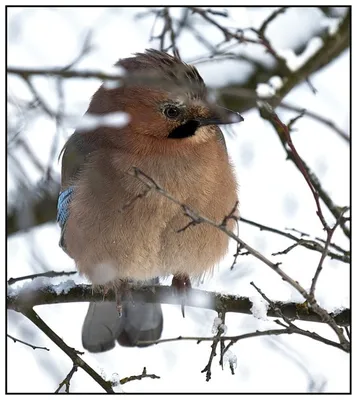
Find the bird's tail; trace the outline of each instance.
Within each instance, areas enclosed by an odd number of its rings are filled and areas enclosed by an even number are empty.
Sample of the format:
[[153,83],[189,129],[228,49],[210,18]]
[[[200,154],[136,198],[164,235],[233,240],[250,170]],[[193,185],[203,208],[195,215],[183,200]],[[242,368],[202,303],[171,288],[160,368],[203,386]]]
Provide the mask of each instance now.
[[146,345],[142,344],[137,344],[138,341],[153,341],[158,340],[161,336],[163,325],[163,318],[161,304],[134,303],[128,302],[123,305],[122,317],[119,317],[115,302],[101,302],[99,303],[90,303],[82,328],[82,343],[84,348],[90,352],[95,353],[107,351],[114,348],[116,339],[123,346],[137,346],[142,347]]

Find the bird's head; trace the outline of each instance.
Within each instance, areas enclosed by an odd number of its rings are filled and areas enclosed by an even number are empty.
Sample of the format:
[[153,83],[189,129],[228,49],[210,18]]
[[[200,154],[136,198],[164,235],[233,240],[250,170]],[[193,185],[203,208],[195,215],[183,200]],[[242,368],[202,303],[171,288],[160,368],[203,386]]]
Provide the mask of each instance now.
[[161,51],[151,49],[143,53],[138,53],[133,57],[120,60],[117,65],[125,69],[126,73],[124,83],[117,88],[111,89],[104,86],[93,97],[89,112],[104,114],[110,112],[123,111],[129,114],[129,131],[135,136],[139,135],[167,141],[188,141],[192,143],[202,143],[213,137],[218,125],[239,122],[243,120],[240,114],[215,105],[210,101],[206,87],[203,80],[195,67],[184,63],[179,59]]

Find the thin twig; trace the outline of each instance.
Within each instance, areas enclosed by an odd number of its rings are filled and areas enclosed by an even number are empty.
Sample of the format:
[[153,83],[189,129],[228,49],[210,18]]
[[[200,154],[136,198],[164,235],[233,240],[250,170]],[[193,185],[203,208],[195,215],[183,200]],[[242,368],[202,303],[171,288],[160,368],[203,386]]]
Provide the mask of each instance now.
[[48,277],[50,278],[62,276],[68,276],[73,275],[79,273],[76,271],[63,271],[59,272],[55,271],[46,271],[48,272],[34,274],[23,276],[16,278],[10,278],[7,283],[10,285],[15,284],[13,283],[19,282],[23,280],[31,279],[32,280],[39,277]]
[[178,58],[179,59],[181,59],[179,51],[176,42],[176,34],[173,27],[173,22],[169,12],[169,7],[165,7],[163,12],[163,16],[165,20],[165,24],[166,30],[169,34],[170,35],[171,45],[164,51],[167,51],[172,48],[174,56]]
[[263,22],[259,30],[258,31],[261,36],[265,36],[265,32],[271,22],[276,19],[279,15],[285,12],[289,7],[281,7],[276,10],[265,20]]
[[237,242],[236,251],[234,255],[233,256],[234,258],[232,264],[230,268],[230,270],[233,270],[235,265],[237,261],[238,256],[240,253],[240,251],[242,248],[241,244]]
[[[224,353],[226,353],[232,345],[237,342],[242,340],[256,337],[287,334],[297,333],[306,336],[330,346],[346,351],[341,344],[322,337],[318,335],[314,336],[311,332],[300,330],[295,332],[293,329],[284,327],[284,329],[271,329],[263,331],[257,331],[235,336],[220,336],[218,341],[231,341],[225,348]],[[213,341],[217,340],[217,336],[209,337],[200,337],[194,336],[188,337],[181,336],[174,338],[161,339],[154,341],[141,341],[137,344],[154,345],[178,341],[195,341],[198,343],[208,341]]]
[[[224,313],[219,313],[218,316],[221,320],[222,321],[217,328],[217,332],[212,342],[210,356],[207,364],[201,372],[202,373],[206,372],[206,381],[208,382],[211,378],[212,374],[211,370],[213,359],[217,354],[216,352],[217,346],[220,341],[220,339],[225,332],[223,319],[224,321],[225,317],[224,319]],[[220,364],[222,359],[223,361],[223,357],[222,344],[221,346],[221,357],[220,362]],[[222,360],[222,364],[223,366],[223,362]]]
[[323,253],[322,253],[317,267],[314,275],[310,289],[310,296],[314,296],[315,295],[315,291],[318,278],[322,270],[323,264],[328,252],[328,247],[331,243],[332,237],[338,225],[339,226],[340,225],[340,221],[343,216],[343,215],[347,210],[349,208],[345,208],[341,213],[340,218],[338,218],[334,226],[333,227],[328,229],[327,232],[327,236]]
[[120,380],[120,384],[123,385],[129,382],[136,380],[140,380],[144,378],[159,379],[160,379],[160,376],[158,376],[155,374],[147,374],[146,367],[145,368],[144,366],[143,371],[140,375],[136,375],[123,378]]
[[26,80],[31,76],[46,76],[68,78],[66,79],[75,78],[80,78],[84,79],[93,78],[100,80],[106,81],[123,81],[123,74],[112,74],[101,72],[102,71],[71,70],[65,69],[68,67],[60,68],[29,68],[11,67],[7,67],[7,73],[13,74],[21,77]]
[[[320,183],[315,175],[311,173],[305,162],[301,158],[296,149],[292,141],[288,127],[282,122],[268,102],[260,100],[258,104],[262,118],[266,119],[271,123],[278,134],[281,141],[288,156],[288,158],[292,160],[302,174],[312,193],[317,207],[317,214],[325,230],[331,229],[327,224],[321,209],[320,196],[336,219],[339,219],[342,208],[335,205],[323,189]],[[341,220],[340,225],[346,236],[350,237],[350,231]]]
[[[307,240],[303,241],[299,238],[289,233],[248,219],[240,217],[239,222],[242,222],[258,228],[262,231],[266,231],[280,235],[287,238],[295,241],[296,243],[292,246],[286,250],[277,253],[273,253],[273,255],[284,254],[292,249],[298,245],[300,245],[310,250],[316,251],[322,253],[325,248],[318,243],[312,240]],[[336,259],[346,263],[350,263],[350,257],[348,252],[341,248],[337,249],[335,250],[341,251],[344,255],[340,255],[331,251],[328,251],[328,256],[332,259]],[[333,246],[332,242],[329,246]],[[305,235],[308,236],[308,234]],[[315,239],[318,240],[318,238]]]
[[70,382],[74,374],[78,369],[78,366],[75,364],[73,364],[73,367],[64,379],[59,385],[55,392],[55,393],[59,393],[60,389],[65,385],[66,385],[65,392],[69,394]]
[[54,118],[55,113],[50,108],[46,102],[46,101],[42,99],[37,90],[31,81],[30,75],[26,75],[22,77],[27,84],[27,85],[35,100],[41,107],[50,118]]
[[21,340],[12,336],[13,335],[7,334],[7,338],[8,337],[14,341],[14,343],[18,342],[30,347],[35,350],[36,349],[40,349],[48,351],[51,351],[48,348],[39,346],[36,346],[29,343]]
[[304,111],[304,115],[324,124],[333,130],[343,139],[348,143],[350,143],[350,137],[331,120],[325,117],[313,112],[306,109],[302,109],[296,106],[283,102],[281,103],[280,103],[279,107],[292,111],[299,112]]

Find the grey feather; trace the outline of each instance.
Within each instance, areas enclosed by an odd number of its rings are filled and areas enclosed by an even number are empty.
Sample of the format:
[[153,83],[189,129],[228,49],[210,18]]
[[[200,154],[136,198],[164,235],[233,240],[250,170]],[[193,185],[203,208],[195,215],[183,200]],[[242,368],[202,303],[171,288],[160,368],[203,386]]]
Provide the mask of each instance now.
[[[90,352],[95,353],[107,351],[114,347],[116,340],[123,346],[127,346],[131,347],[136,346],[141,347],[146,346],[136,343],[139,341],[153,341],[158,340],[161,336],[163,325],[163,317],[161,305],[150,303],[150,304],[139,302],[134,303],[129,301],[123,304],[123,309],[122,316],[119,317],[115,302],[104,302],[90,303],[82,328],[82,343],[84,348]],[[154,285],[159,283],[159,279],[157,278],[145,283],[148,285]]]
[[94,353],[107,351],[114,348],[116,339],[122,346],[136,346],[138,341],[151,341],[159,339],[161,335],[163,326],[163,318],[160,304],[138,304],[126,303],[123,308],[123,315],[119,317],[115,302],[102,302],[100,303],[90,303],[82,329],[82,343],[84,348],[89,351]]

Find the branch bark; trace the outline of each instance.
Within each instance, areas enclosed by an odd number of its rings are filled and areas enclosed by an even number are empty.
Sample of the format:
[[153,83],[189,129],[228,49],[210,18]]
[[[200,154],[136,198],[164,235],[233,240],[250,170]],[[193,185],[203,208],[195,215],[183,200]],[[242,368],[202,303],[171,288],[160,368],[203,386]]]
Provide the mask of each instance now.
[[[21,288],[20,290],[11,291],[7,296],[7,309],[21,312],[21,310],[24,306],[31,307],[39,305],[45,305],[76,302],[91,302],[110,301],[115,302],[115,294],[109,291],[104,300],[101,292],[95,291],[91,285],[75,284],[65,292],[57,293],[56,286],[49,284],[40,288],[34,289]],[[210,309],[220,312],[221,311],[246,314],[252,314],[251,310],[253,303],[246,297],[241,296],[229,295],[195,289],[191,289],[185,301],[185,306]],[[181,306],[181,298],[177,296],[175,290],[169,286],[145,286],[137,288],[133,287],[131,291],[134,302],[156,303],[177,305]],[[323,322],[318,314],[313,311],[302,309],[300,303],[290,303],[275,301],[273,307],[269,308],[267,315],[270,317],[279,318],[279,314],[274,309],[280,309],[284,316],[292,320],[297,320],[315,322]],[[350,309],[344,309],[335,314],[330,313],[331,318],[340,326],[350,326]]]

